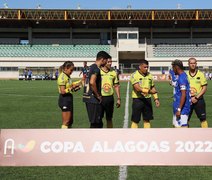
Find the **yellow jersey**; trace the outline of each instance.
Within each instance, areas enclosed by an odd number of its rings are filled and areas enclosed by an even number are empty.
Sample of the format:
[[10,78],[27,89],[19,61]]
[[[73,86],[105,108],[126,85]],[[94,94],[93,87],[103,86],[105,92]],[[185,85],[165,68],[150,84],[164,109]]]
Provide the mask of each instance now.
[[[63,72],[61,73],[60,74],[57,81],[59,93],[61,93],[60,90],[60,86],[65,86],[65,89],[70,87],[72,84],[72,79],[69,77],[71,76],[69,76]],[[68,93],[73,93],[71,91]]]
[[[149,73],[148,72],[146,76],[142,75],[138,70],[136,71],[132,74],[131,75],[130,79],[132,86],[137,83],[138,83],[141,88],[146,90],[146,91],[150,90],[154,85],[153,78],[153,76]],[[138,92],[133,88],[132,93],[132,98],[150,98],[151,96],[151,94]]]
[[200,92],[202,88],[202,86],[203,86],[207,85],[207,81],[204,75],[201,71],[197,70],[197,73],[193,76],[192,77],[188,70],[187,74],[190,86],[190,90],[191,96],[197,96]]
[[105,71],[101,69],[100,74],[101,72],[101,92],[102,96],[110,96],[114,94],[114,92],[113,88],[114,84],[119,84],[119,80],[117,74],[114,70],[109,70],[111,71],[105,72]]

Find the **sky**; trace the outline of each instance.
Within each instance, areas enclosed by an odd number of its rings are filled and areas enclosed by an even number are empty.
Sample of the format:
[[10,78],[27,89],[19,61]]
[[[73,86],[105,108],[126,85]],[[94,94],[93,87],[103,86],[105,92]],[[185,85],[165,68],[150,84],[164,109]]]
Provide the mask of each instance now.
[[4,8],[7,7],[13,9],[35,9],[39,6],[43,9],[76,9],[80,7],[82,9],[127,9],[127,7],[131,7],[131,9],[178,9],[176,8],[183,9],[212,9],[212,0],[0,0],[0,8]]

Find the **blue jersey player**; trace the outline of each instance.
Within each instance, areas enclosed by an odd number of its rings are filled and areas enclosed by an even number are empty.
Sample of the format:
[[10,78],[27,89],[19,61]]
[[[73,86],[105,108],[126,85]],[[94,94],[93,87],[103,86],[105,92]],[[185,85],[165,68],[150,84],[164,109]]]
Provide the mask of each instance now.
[[190,105],[191,101],[190,92],[190,88],[187,76],[183,69],[183,65],[182,61],[178,60],[176,60],[172,62],[172,67],[175,74],[176,75],[178,75],[176,79],[175,90],[174,94],[173,111],[174,114],[173,119],[173,125],[176,127],[188,127],[188,118],[190,111]]

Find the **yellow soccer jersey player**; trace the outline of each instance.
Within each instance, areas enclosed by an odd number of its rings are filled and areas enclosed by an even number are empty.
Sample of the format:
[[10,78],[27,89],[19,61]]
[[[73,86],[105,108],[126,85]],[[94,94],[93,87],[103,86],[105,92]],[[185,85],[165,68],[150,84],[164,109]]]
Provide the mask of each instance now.
[[193,110],[194,110],[201,123],[201,127],[203,128],[207,128],[208,126],[208,124],[206,118],[206,104],[204,98],[204,94],[206,93],[207,89],[207,81],[204,75],[197,67],[197,61],[196,59],[192,57],[193,58],[189,58],[188,62],[189,70],[187,73],[188,79],[190,84],[191,102],[191,108],[189,116],[189,121],[191,118],[192,114]]
[[[67,91],[67,93],[71,93],[77,91],[81,88],[81,80],[73,82],[71,78],[66,74],[63,71],[59,76],[57,81],[59,92],[60,93],[61,93],[60,90],[60,86],[65,86],[65,88]],[[71,90],[70,92],[70,88],[72,88]]]
[[151,98],[151,94],[153,94],[154,99],[156,107],[160,107],[160,103],[158,98],[157,91],[154,85],[153,78],[151,74],[148,71],[149,64],[147,60],[141,60],[140,62],[139,69],[134,72],[131,76],[130,80],[132,85],[132,111],[131,122],[132,120],[131,128],[138,128],[138,125],[141,119],[141,114],[143,119],[144,124],[144,128],[149,128],[151,127],[150,120],[154,119],[153,115],[153,111]]
[[190,85],[190,88],[191,96],[197,96],[200,92],[201,91],[203,86],[207,85],[207,81],[204,75],[201,71],[197,70],[197,72],[193,77],[189,72],[188,70],[187,74]]
[[139,84],[139,85],[142,89],[143,93],[139,92],[137,92],[134,88],[132,91],[132,98],[142,98],[140,97],[150,98],[151,96],[151,94],[148,94],[148,92],[154,85],[153,78],[151,74],[149,73],[148,72],[146,76],[142,75],[138,70],[134,72],[131,76],[130,80],[132,85],[133,85],[137,83]]
[[114,92],[113,88],[114,84],[119,84],[119,82],[116,72],[113,70],[109,70],[111,71],[106,72],[101,69],[102,85],[101,92],[102,96],[110,96],[114,94]]
[[73,62],[69,61],[65,61],[61,68],[61,72],[58,78],[57,83],[59,91],[58,105],[60,108],[62,112],[62,124],[61,128],[65,129],[70,128],[72,127],[73,121],[73,99],[72,90],[77,86],[73,85],[72,86],[72,81],[70,77],[72,73],[74,70],[74,66]]
[[113,128],[113,123],[112,118],[113,120],[114,104],[115,103],[114,96],[114,90],[115,92],[117,97],[116,102],[116,107],[118,108],[121,106],[120,89],[118,76],[116,72],[116,71],[111,68],[112,64],[112,58],[109,58],[107,61],[106,65],[102,67],[100,72],[101,76],[101,86],[102,104],[101,102],[102,108],[102,116],[103,118],[105,114],[107,124],[107,128]]
[[[68,75],[63,72],[59,75],[57,82],[59,91],[59,93],[61,93],[60,90],[60,86],[65,86],[65,89],[69,89],[70,88],[72,84],[72,80]],[[71,91],[68,92],[71,93]]]

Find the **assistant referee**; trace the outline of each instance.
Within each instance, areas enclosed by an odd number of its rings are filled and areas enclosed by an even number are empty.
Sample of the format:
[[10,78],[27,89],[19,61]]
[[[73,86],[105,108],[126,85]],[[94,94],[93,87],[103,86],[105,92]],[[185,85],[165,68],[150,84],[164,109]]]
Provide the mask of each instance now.
[[208,128],[208,123],[206,119],[206,106],[205,101],[203,95],[206,93],[207,89],[207,81],[204,75],[201,71],[197,69],[197,60],[194,58],[190,58],[188,61],[189,70],[187,73],[188,78],[190,85],[191,100],[192,102],[189,118],[189,121],[193,112],[194,109],[196,113],[196,114],[199,119],[201,123],[201,127],[204,128]]
[[80,88],[79,84],[74,84],[70,76],[72,73],[74,69],[74,65],[73,62],[69,61],[66,61],[62,66],[62,71],[59,76],[57,81],[59,93],[58,105],[62,111],[62,124],[61,128],[64,129],[71,128],[73,123],[73,97],[72,92]]
[[151,95],[153,95],[156,107],[160,107],[160,104],[156,88],[153,81],[153,77],[148,71],[149,64],[147,60],[141,60],[140,62],[139,69],[132,74],[130,80],[133,88],[132,93],[133,102],[132,105],[132,113],[131,122],[132,120],[131,128],[137,128],[141,118],[141,113],[143,116],[144,128],[151,128],[150,120],[154,119],[153,118],[153,112],[151,99]]

